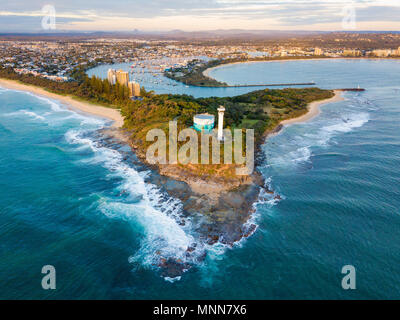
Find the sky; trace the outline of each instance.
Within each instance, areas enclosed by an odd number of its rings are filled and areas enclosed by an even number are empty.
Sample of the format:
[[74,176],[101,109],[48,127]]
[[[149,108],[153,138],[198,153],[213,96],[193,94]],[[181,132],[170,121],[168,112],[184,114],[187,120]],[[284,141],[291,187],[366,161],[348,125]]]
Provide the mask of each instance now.
[[[51,1],[33,0],[0,0],[0,32],[34,32],[47,31],[54,26],[56,31],[131,31],[136,29],[147,31],[167,31],[177,29],[187,31],[201,31],[221,29],[268,30],[293,30],[322,31],[365,30],[400,31],[400,0],[281,0],[161,0],[55,0]],[[48,24],[52,21],[43,15],[53,12],[53,7],[55,14],[55,24]]]

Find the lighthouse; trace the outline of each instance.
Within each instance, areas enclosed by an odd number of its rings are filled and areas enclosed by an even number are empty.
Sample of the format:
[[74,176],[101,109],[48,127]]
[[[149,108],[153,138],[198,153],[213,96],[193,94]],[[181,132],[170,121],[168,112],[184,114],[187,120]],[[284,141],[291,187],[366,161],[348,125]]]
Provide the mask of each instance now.
[[224,140],[223,133],[223,126],[224,116],[225,108],[222,106],[221,106],[217,109],[218,111],[218,139],[219,141],[223,141]]

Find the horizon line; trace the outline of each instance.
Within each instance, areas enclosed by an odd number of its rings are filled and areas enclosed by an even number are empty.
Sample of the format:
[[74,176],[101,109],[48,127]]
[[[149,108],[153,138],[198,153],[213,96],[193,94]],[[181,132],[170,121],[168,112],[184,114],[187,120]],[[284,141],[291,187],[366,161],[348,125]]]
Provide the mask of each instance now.
[[195,30],[172,29],[164,30],[141,30],[137,29],[129,30],[67,30],[51,30],[21,31],[1,31],[0,29],[0,34],[49,34],[72,33],[134,33],[169,33],[178,32],[193,33],[200,32],[204,33],[215,32],[222,32],[226,31],[235,32],[270,32],[293,33],[363,33],[367,32],[374,33],[400,33],[400,30],[378,30],[374,29],[368,30],[369,29],[357,30],[296,30],[274,29],[219,29],[201,30],[203,29]]

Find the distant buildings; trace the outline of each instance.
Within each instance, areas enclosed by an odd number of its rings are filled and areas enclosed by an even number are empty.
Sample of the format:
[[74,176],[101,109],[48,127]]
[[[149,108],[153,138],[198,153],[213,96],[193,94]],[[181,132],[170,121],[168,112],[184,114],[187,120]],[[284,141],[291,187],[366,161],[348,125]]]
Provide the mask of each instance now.
[[392,54],[392,50],[374,50],[372,51],[372,55],[373,55],[377,57],[387,57],[391,55]]
[[34,71],[28,70],[30,69],[25,69],[15,68],[14,71],[19,74],[30,74],[36,77],[41,77],[54,81],[59,82],[63,82],[71,80],[68,77],[55,75],[50,75],[41,73]]
[[314,53],[314,55],[319,56],[320,56],[324,55],[324,51],[320,48],[315,48]]
[[343,56],[349,56],[353,57],[362,56],[362,52],[359,50],[344,50],[343,52]]
[[[181,68],[196,68],[204,57],[212,59],[237,59],[244,60],[249,54],[249,58],[260,57],[313,57],[374,57],[381,58],[400,57],[400,34],[396,33],[372,34],[355,34],[338,34],[336,38],[318,35],[313,39],[304,40],[295,38],[282,41],[278,44],[274,43],[262,45],[246,41],[242,44],[233,45],[229,43],[219,45],[195,45],[191,43],[180,44],[175,40],[145,40],[135,39],[129,40],[115,39],[63,40],[57,42],[37,40],[0,40],[0,67],[12,68],[17,72],[58,81],[74,81],[77,68],[86,70],[100,64],[104,65],[126,62],[133,63],[136,81],[144,81],[144,73],[151,74],[159,81],[157,74],[162,74],[166,71]],[[107,79],[110,84],[114,85],[118,83],[129,87],[129,73],[120,70],[110,69],[107,74]],[[179,78],[184,73],[175,73]],[[131,44],[145,44],[137,46]],[[171,45],[158,45],[167,43]],[[136,88],[132,93],[137,92]]]
[[140,95],[140,87],[139,83],[135,82],[136,81],[132,81],[128,83],[128,86],[131,98],[132,97],[139,97]]

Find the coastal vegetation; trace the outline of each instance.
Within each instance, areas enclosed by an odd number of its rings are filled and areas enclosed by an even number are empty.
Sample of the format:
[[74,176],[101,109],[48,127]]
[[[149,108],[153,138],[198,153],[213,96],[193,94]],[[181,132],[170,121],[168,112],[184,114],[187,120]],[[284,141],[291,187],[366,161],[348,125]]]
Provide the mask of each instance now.
[[89,78],[86,74],[84,68],[77,68],[72,74],[74,80],[66,82],[58,82],[28,74],[18,74],[11,68],[0,68],[0,77],[2,78],[19,81],[25,84],[37,86],[45,89],[53,93],[64,95],[70,95],[76,98],[90,102],[114,108],[119,108],[123,105],[130,102],[128,88],[119,84],[111,85],[108,82],[97,77],[93,77]]
[[[205,113],[214,115],[216,120],[218,113],[217,109],[222,104],[225,108],[225,128],[230,129],[242,129],[244,142],[246,138],[246,129],[254,129],[256,147],[262,142],[265,134],[276,129],[281,121],[298,117],[306,113],[308,104],[314,101],[327,99],[334,96],[333,91],[314,88],[306,88],[302,89],[293,89],[273,90],[267,89],[254,91],[243,95],[232,97],[225,97],[195,98],[191,96],[166,94],[158,95],[148,91],[142,101],[134,101],[123,106],[121,110],[125,118],[125,128],[132,132],[131,137],[133,145],[144,158],[144,152],[153,142],[146,141],[146,134],[152,129],[162,129],[168,137],[169,131],[169,121],[176,120],[178,125],[178,131],[192,126],[194,114]],[[190,165],[180,166],[180,174],[187,176],[210,176],[223,178],[225,182],[231,180],[238,180],[234,170],[241,166],[234,163],[230,165],[223,164],[224,144],[220,145],[221,164],[197,165]],[[178,148],[182,146],[185,142],[178,142]],[[199,132],[198,142],[202,141]],[[243,147],[243,156],[247,152]]]
[[215,67],[221,64],[227,60],[220,59],[212,60],[204,63],[199,60],[193,60],[185,66],[180,67],[172,69],[168,69],[164,71],[164,75],[169,78],[183,83],[189,85],[209,87],[226,87],[229,86],[225,83],[218,81],[203,74],[204,71],[209,68]]
[[[19,81],[28,84],[42,87],[51,92],[63,95],[69,95],[78,99],[114,108],[120,109],[125,119],[124,128],[130,133],[131,143],[137,150],[139,154],[144,155],[147,148],[152,142],[146,141],[146,135],[148,131],[155,128],[164,130],[168,134],[169,121],[177,120],[178,131],[193,126],[193,115],[200,113],[206,113],[214,115],[217,120],[218,108],[222,104],[226,109],[224,122],[227,129],[240,129],[244,132],[243,139],[245,139],[245,129],[254,129],[256,145],[260,143],[265,133],[274,130],[282,120],[298,117],[307,113],[307,105],[314,101],[330,98],[334,96],[333,91],[314,88],[292,89],[264,89],[233,97],[220,97],[196,98],[187,95],[157,94],[141,89],[142,100],[130,100],[128,88],[118,84],[112,85],[106,80],[94,76],[89,78],[82,68],[74,71],[74,81],[66,82],[56,82],[31,75],[16,74],[11,68],[0,68],[0,77]],[[221,165],[211,165],[209,166],[187,166],[186,169],[195,174],[206,171],[210,174],[221,172],[226,176],[231,176],[234,168]],[[221,155],[225,154],[221,145]]]

